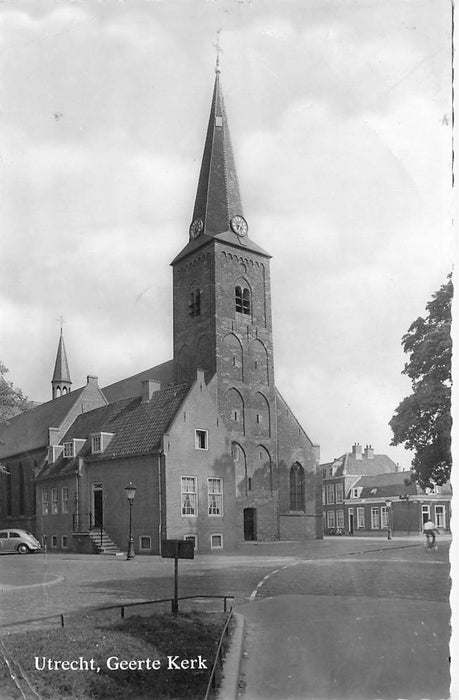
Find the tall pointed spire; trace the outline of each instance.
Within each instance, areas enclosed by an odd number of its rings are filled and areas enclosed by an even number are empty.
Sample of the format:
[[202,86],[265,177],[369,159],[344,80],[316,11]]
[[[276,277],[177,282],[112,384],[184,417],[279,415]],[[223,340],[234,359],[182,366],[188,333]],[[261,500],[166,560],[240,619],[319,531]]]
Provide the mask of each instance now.
[[238,182],[221,86],[219,59],[217,54],[216,74],[210,113],[193,215],[193,222],[201,219],[203,226],[203,233],[212,236],[231,231],[231,220],[234,216],[243,214]]
[[52,387],[52,397],[53,399],[63,394],[71,391],[71,386],[72,382],[70,376],[63,335],[62,322],[61,318],[61,325],[59,342],[53,376],[51,381]]
[[258,252],[270,257],[265,251],[248,237],[248,224],[244,218],[236,170],[221,85],[219,54],[221,50],[217,42],[217,56],[215,70],[215,79],[208,124],[192,219],[189,231],[189,242],[173,261],[172,265],[214,238],[233,245]]

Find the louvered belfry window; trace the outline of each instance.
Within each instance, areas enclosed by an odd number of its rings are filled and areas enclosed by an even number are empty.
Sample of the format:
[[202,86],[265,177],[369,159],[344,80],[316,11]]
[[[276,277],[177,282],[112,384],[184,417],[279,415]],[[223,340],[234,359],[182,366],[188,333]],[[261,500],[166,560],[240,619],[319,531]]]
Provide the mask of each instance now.
[[235,287],[235,306],[236,312],[241,313],[246,315],[250,315],[251,309],[250,290],[247,288],[243,288],[239,285]]
[[197,288],[190,291],[188,304],[189,310],[189,316],[194,317],[200,316],[201,312],[201,290]]

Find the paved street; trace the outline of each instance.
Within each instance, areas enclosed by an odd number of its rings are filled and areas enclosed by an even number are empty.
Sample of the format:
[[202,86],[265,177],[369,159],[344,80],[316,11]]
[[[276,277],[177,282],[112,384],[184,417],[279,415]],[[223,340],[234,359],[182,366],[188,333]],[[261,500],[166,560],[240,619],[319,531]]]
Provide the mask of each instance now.
[[[191,561],[179,561],[179,595],[208,594],[235,594],[238,609],[246,617],[247,627],[241,677],[241,699],[248,700],[300,698],[312,700],[336,698],[448,698],[449,584],[448,540],[443,539],[438,552],[426,553],[419,539],[389,541],[365,538],[328,538],[323,541],[304,543],[244,543],[235,554],[200,555]],[[173,596],[173,561],[154,557],[138,557],[132,561],[102,556],[39,554],[25,557],[5,555],[0,558],[1,624],[6,625],[56,613],[74,612],[82,608]],[[15,628],[2,627],[0,631],[5,633]]]
[[332,699],[367,700],[371,698],[449,698],[449,574],[448,551],[446,545],[432,556],[419,546],[295,563],[282,568],[268,577],[257,590],[252,603],[239,607],[248,624],[244,662],[242,668],[242,696],[247,700],[283,699],[296,698],[307,700]]

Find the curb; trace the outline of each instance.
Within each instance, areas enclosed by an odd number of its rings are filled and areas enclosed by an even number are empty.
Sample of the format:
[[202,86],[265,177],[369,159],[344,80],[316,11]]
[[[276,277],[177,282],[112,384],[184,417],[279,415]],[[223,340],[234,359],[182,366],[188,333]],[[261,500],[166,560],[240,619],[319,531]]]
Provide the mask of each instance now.
[[238,697],[240,666],[241,662],[245,623],[245,619],[241,613],[233,613],[233,617],[236,623],[232,638],[229,652],[225,658],[223,670],[223,678],[217,693],[217,700],[234,700]]

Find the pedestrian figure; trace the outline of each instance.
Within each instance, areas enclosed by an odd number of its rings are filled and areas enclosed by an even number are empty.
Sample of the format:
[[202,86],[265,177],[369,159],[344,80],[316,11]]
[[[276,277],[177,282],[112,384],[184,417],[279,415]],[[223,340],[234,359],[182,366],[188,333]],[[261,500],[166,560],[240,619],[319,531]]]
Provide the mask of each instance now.
[[428,548],[435,548],[436,542],[436,536],[437,530],[435,525],[430,519],[424,523],[424,533],[426,537],[426,543]]

